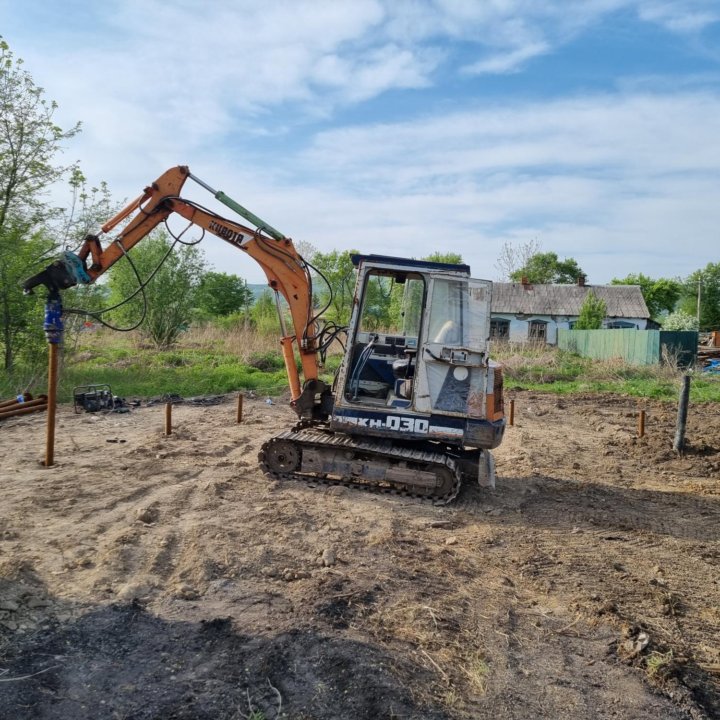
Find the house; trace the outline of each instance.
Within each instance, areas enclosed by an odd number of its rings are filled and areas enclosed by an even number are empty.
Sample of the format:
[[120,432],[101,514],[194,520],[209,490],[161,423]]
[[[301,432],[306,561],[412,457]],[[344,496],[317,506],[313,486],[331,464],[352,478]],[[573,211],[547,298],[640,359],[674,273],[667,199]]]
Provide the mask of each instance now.
[[606,303],[607,313],[603,328],[624,328],[647,329],[650,318],[640,287],[627,285],[586,285],[582,277],[576,285],[534,285],[524,280],[519,283],[493,283],[493,290],[491,310],[491,339],[516,342],[537,341],[557,344],[557,328],[572,329],[579,316],[584,300],[590,291]]

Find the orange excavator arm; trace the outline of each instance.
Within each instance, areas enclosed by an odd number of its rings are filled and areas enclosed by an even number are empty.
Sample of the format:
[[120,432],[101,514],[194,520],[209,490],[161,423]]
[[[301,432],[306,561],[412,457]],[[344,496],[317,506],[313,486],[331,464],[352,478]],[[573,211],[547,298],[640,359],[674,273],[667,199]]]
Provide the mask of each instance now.
[[[272,289],[284,297],[289,307],[294,331],[287,331],[281,312],[282,337],[280,341],[292,397],[294,404],[310,385],[310,395],[320,391],[318,353],[318,325],[313,314],[311,281],[307,265],[295,248],[292,241],[220,192],[215,191],[190,173],[185,165],[170,169],[144,190],[142,194],[102,226],[100,235],[109,233],[124,221],[130,219],[103,249],[99,235],[87,235],[77,255],[69,253],[45,270],[24,283],[25,292],[30,292],[35,285],[44,284],[49,288],[62,289],[78,283],[94,282],[156,227],[170,216],[176,214],[250,255],[262,268]],[[194,179],[232,209],[254,222],[255,229],[227,219],[180,196],[181,189],[188,178]],[[300,357],[304,384],[303,389],[294,356],[295,344]]]

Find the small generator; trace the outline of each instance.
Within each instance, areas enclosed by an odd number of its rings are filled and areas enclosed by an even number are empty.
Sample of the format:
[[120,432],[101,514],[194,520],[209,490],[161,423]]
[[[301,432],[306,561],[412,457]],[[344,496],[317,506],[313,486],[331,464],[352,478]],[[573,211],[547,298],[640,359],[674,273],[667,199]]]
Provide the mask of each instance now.
[[105,384],[93,385],[78,386],[73,389],[74,411],[78,414],[82,409],[86,412],[97,412],[103,410],[110,410],[114,408],[114,399],[109,385]]

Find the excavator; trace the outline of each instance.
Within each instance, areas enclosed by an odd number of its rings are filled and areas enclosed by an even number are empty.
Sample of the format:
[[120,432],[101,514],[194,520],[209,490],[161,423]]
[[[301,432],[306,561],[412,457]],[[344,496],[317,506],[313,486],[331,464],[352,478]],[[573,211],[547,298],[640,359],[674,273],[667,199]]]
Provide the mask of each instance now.
[[[313,301],[313,268],[299,253],[290,239],[231,198],[194,176],[186,165],[169,169],[94,234],[88,234],[76,252],[65,251],[46,268],[23,283],[26,294],[43,284],[54,301],[56,317],[61,290],[94,282],[108,270],[162,222],[175,215],[250,255],[261,267],[277,300],[281,326],[280,346],[288,378],[292,407],[299,417],[296,425],[264,442],[257,458],[262,469],[270,478],[300,480],[314,484],[339,484],[368,491],[407,495],[444,505],[456,497],[464,479],[488,488],[496,485],[492,449],[500,445],[505,427],[502,370],[489,356],[491,281],[470,278],[470,266],[375,255],[352,255],[357,277],[348,327],[338,327],[325,321]],[[197,183],[253,227],[226,218],[180,194],[187,179]],[[323,362],[330,345],[339,341],[345,354],[332,382],[322,379]]]

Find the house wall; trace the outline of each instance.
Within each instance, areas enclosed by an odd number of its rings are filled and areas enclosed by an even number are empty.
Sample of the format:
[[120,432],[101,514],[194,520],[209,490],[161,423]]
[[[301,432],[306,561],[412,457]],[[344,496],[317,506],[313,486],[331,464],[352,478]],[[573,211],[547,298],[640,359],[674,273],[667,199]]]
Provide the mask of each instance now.
[[[519,320],[515,315],[507,313],[492,313],[491,320],[501,319],[509,321],[509,341],[520,343],[529,342],[529,324],[534,320],[539,320],[546,323],[546,343],[556,346],[558,329],[571,329],[571,323],[577,322],[577,317],[570,317],[543,315],[530,316]],[[643,318],[622,318],[624,322],[633,323],[638,330],[645,330],[648,321]],[[608,318],[604,324],[610,323],[613,319]]]
[[[648,320],[645,318],[607,318],[604,322],[602,327],[606,328],[610,322],[619,321],[627,323],[631,323],[635,325],[635,329],[639,330],[643,330],[648,329]],[[632,328],[626,328],[629,329],[634,329]]]

